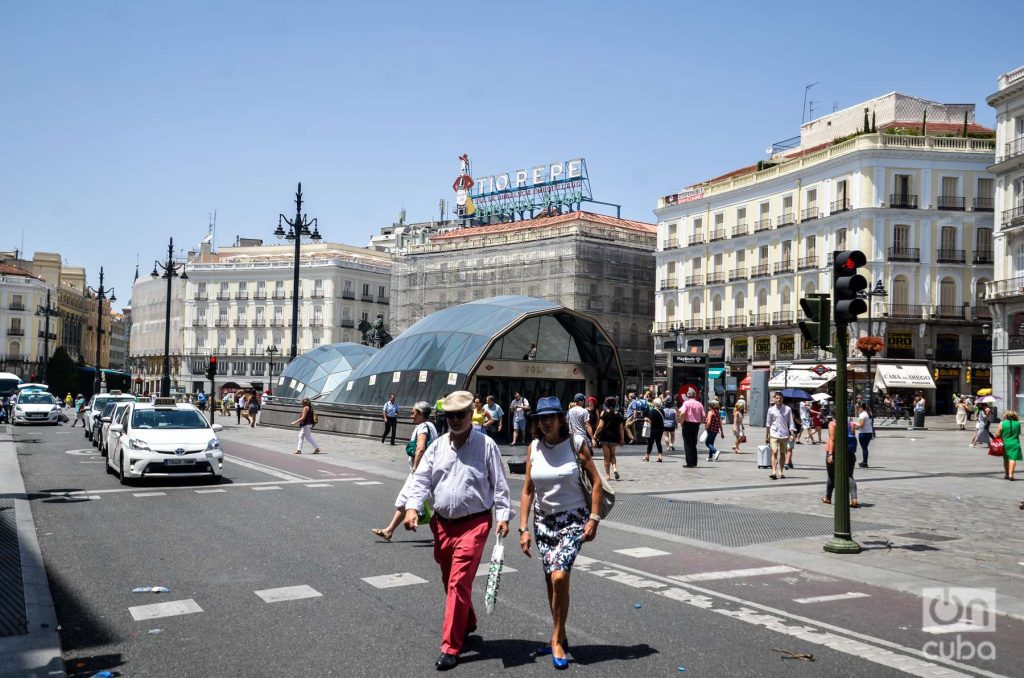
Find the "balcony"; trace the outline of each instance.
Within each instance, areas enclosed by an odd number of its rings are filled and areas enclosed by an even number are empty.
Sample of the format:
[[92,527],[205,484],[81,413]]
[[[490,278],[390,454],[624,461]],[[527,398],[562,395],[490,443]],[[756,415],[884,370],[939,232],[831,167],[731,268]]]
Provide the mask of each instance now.
[[713,331],[717,331],[725,329],[724,317],[718,316],[714,316],[708,320],[707,329]]
[[798,262],[798,270],[806,270],[818,268],[818,259],[816,255],[813,254],[799,259]]
[[260,328],[268,326],[265,319],[257,317],[252,323],[251,326],[254,328]]
[[801,215],[801,221],[807,221],[819,218],[819,209],[815,206],[802,210]]
[[997,163],[1011,159],[1024,154],[1024,134],[1011,141],[1006,143],[1004,147],[1004,154],[997,159]]
[[217,327],[229,327],[229,320],[226,318],[220,318],[215,321],[214,326]]
[[350,319],[342,319],[340,322],[340,327],[345,328],[354,328],[354,321]]
[[712,242],[724,239],[726,236],[726,232],[724,228],[716,228],[711,231],[710,236],[710,242]]
[[792,324],[794,321],[794,313],[791,311],[781,311],[779,312],[773,312],[771,324],[774,325],[781,325]]
[[745,267],[740,267],[731,270],[729,274],[729,280],[734,281],[746,279],[748,274],[748,269]]
[[322,318],[315,318],[307,322],[309,327],[324,327],[324,322]]
[[974,211],[993,212],[994,210],[994,198],[990,197],[977,197],[973,199],[973,207]]
[[23,327],[8,327],[7,332],[8,336],[16,337],[20,336],[24,336],[25,332]]
[[777,228],[781,228],[795,223],[795,216],[793,212],[787,212],[777,218]]
[[204,292],[200,293],[197,292],[194,296],[194,300],[197,301],[208,301],[208,297],[207,293]]
[[972,320],[981,321],[992,320],[992,311],[986,304],[982,303],[982,305],[978,305],[971,308],[971,316]]
[[766,262],[765,264],[761,264],[751,267],[750,272],[750,279],[765,277],[769,276],[769,266]]
[[192,327],[207,327],[207,322],[206,318],[200,317],[202,318],[194,318],[192,321]]
[[382,296],[377,296],[376,299],[376,303],[380,304],[389,305],[390,301],[388,297]]
[[234,296],[235,301],[236,300],[248,300],[249,297],[248,292],[237,292]]
[[972,260],[973,264],[980,265],[990,265],[994,263],[993,250],[978,250],[974,252]]
[[684,282],[686,287],[698,287],[704,285],[704,280],[702,275],[698,274],[685,277]]
[[956,196],[939,196],[937,206],[939,210],[952,210],[961,211],[965,210],[965,198]]
[[267,298],[267,293],[264,291],[257,291],[253,296],[254,301],[255,300],[266,300]]
[[770,217],[769,217],[754,222],[754,233],[770,230],[772,223]]
[[780,262],[774,264],[773,269],[773,274],[776,275],[790,273],[794,272],[793,265],[791,259],[790,261]]
[[233,321],[233,326],[236,327],[247,327],[248,323],[246,319],[242,318],[243,319],[237,319]]
[[8,307],[10,311],[17,311],[21,312],[25,311],[25,307],[23,303],[11,302]]
[[830,203],[830,213],[834,214],[850,210],[851,208],[849,199],[843,199],[837,200]]
[[673,291],[678,289],[677,283],[672,279],[664,279],[658,283],[658,291]]
[[271,327],[285,327],[285,320],[276,318],[269,322]]
[[734,349],[734,350],[730,357],[729,362],[736,363],[740,363],[747,362],[749,357],[747,351],[744,349]]
[[286,298],[286,293],[282,290],[275,290],[272,295],[273,300],[282,300]]
[[725,282],[725,273],[722,271],[718,271],[714,272],[709,272],[706,277],[706,284],[710,285],[713,284],[719,284]]
[[374,297],[370,294],[369,293],[365,293],[360,296],[360,300],[364,302],[372,303],[374,301]]
[[766,327],[770,325],[771,321],[771,316],[767,313],[753,313],[748,315],[749,321],[749,325],[752,327]]
[[795,357],[795,347],[788,349],[779,348],[777,354],[777,360],[793,360]]
[[704,241],[703,234],[699,233],[696,233],[689,236],[688,241],[688,245],[703,244]]
[[355,296],[353,292],[349,290],[344,290],[341,294],[342,299],[353,300],[355,299]]
[[664,240],[662,244],[662,250],[668,250],[678,248],[679,244],[679,241],[677,237],[671,237]]
[[961,305],[938,305],[933,307],[932,314],[933,318],[945,319],[966,320],[965,307]]
[[1018,205],[1016,207],[1002,211],[1001,220],[1003,230],[1014,227],[1024,225],[1024,205]]
[[742,315],[734,315],[728,317],[728,326],[731,328],[741,328],[747,326],[747,316],[740,314]]
[[936,262],[941,263],[963,264],[966,262],[965,251],[961,249],[939,249],[937,252]]
[[920,319],[923,317],[925,306],[914,304],[887,304],[887,315],[892,318],[907,318]]
[[907,208],[916,209],[918,206],[918,196],[913,194],[890,194],[889,199],[889,208]]
[[218,292],[216,299],[220,301],[225,301],[230,300],[231,296],[229,292],[224,291],[222,292]]
[[920,260],[920,248],[898,247],[888,247],[888,261],[919,262]]
[[325,295],[324,294],[322,290],[315,290],[311,293],[310,298],[313,299],[323,299]]
[[747,236],[749,232],[748,227],[746,223],[740,223],[733,227],[731,231],[732,238],[733,237]]

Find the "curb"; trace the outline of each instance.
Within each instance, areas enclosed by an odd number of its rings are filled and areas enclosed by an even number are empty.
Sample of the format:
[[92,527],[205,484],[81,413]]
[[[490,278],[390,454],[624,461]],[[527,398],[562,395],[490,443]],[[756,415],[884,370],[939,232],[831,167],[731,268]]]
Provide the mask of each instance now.
[[61,642],[56,614],[40,547],[37,538],[30,502],[25,491],[12,434],[9,427],[0,431],[0,494],[11,496],[14,500],[28,631],[25,635],[0,638],[0,677],[65,676]]

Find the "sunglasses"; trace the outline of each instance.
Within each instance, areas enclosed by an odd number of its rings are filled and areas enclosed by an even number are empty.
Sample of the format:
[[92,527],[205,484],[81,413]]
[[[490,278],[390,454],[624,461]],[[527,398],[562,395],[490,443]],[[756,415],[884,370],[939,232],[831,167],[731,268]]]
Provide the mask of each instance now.
[[451,413],[445,413],[444,415],[446,419],[453,419],[457,420],[462,419],[470,414],[467,412],[453,412]]

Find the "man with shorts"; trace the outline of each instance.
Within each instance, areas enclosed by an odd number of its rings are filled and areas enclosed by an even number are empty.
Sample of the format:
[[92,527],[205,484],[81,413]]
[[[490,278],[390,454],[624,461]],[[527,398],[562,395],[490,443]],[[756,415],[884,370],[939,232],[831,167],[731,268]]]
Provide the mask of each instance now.
[[783,478],[785,455],[795,436],[796,428],[792,409],[784,404],[782,394],[776,391],[773,396],[773,404],[768,410],[765,427],[766,433],[766,442],[771,448],[771,470],[770,479]]
[[516,446],[519,442],[521,436],[525,443],[526,438],[526,422],[528,413],[530,409],[530,404],[527,398],[521,396],[520,392],[516,392],[513,399],[510,404],[513,417],[513,433],[511,446]]
[[79,422],[81,421],[84,429],[86,425],[85,420],[86,406],[86,402],[82,394],[79,393],[74,404],[75,414],[75,419],[72,423],[72,429]]
[[571,435],[578,435],[585,436],[588,441],[594,439],[594,431],[591,429],[589,411],[585,408],[586,396],[581,393],[577,393],[575,397],[572,405],[566,414],[566,421]]

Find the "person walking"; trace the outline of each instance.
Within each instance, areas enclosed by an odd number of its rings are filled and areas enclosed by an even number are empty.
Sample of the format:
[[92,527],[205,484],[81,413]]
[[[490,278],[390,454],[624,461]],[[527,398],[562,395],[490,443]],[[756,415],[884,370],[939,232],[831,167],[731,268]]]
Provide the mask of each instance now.
[[860,468],[868,468],[869,445],[874,436],[873,419],[866,403],[860,402],[856,409],[857,419],[852,423],[857,432],[857,437],[862,453],[862,460],[860,464]]
[[991,441],[991,434],[989,430],[989,425],[990,409],[987,404],[981,404],[978,409],[976,425],[976,431],[970,445],[972,448],[979,444],[983,447],[987,447]]
[[504,411],[495,401],[493,395],[487,395],[484,407],[490,417],[485,427],[485,433],[496,442],[503,429],[503,423]]
[[247,408],[249,420],[249,428],[255,428],[256,426],[257,415],[260,409],[260,403],[258,395],[255,391],[251,391],[248,396],[247,403]]
[[1022,460],[1022,451],[1020,439],[1021,428],[1018,413],[1013,410],[1006,410],[1003,414],[1003,419],[1000,425],[1000,434],[1003,441],[1004,449],[1003,459],[1004,463],[1004,478],[1011,481],[1015,480],[1014,475],[1016,463]]
[[618,401],[614,396],[605,397],[603,412],[600,416],[598,426],[594,436],[595,443],[599,442],[601,446],[606,480],[611,480],[611,474],[614,473],[615,479],[620,479],[616,463],[616,447],[625,443],[625,430],[624,419],[618,408]]
[[765,428],[766,432],[765,443],[771,446],[771,470],[770,479],[784,478],[784,461],[788,445],[794,440],[796,429],[792,409],[784,404],[781,392],[776,392],[773,396],[773,405],[769,408],[766,418]]
[[[534,421],[534,437],[526,463],[525,478],[520,498],[519,535],[521,551],[531,558],[531,538],[528,523],[531,506],[534,514],[533,529],[544,572],[549,606],[552,619],[552,632],[549,644],[538,651],[539,655],[551,654],[554,668],[562,670],[568,668],[566,626],[570,597],[570,579],[571,569],[583,543],[595,539],[600,521],[599,509],[602,497],[601,479],[593,460],[589,437],[573,431],[568,424],[557,398],[547,397],[538,400]],[[591,492],[587,493],[580,478],[580,466],[584,469],[593,486]]]
[[[834,455],[837,423],[834,419],[829,422],[828,431],[828,439],[826,443],[825,454],[827,476],[826,495],[820,498],[823,504],[831,504],[835,483],[835,474]],[[849,483],[849,501],[852,508],[859,507],[856,482],[854,478],[854,471],[856,464],[856,440],[850,430],[847,443],[847,467]]]
[[715,447],[714,443],[717,437],[723,433],[720,414],[720,403],[717,399],[711,401],[704,423],[705,427],[706,438],[705,443],[708,450],[708,456],[707,461],[718,461],[721,452]]
[[410,481],[404,523],[405,529],[415,531],[424,502],[428,495],[433,495],[435,511],[429,523],[434,539],[434,558],[439,565],[446,598],[440,655],[434,665],[439,671],[456,667],[466,637],[476,629],[477,620],[472,601],[472,588],[492,523],[492,517],[498,521],[496,534],[503,537],[508,534],[509,519],[515,515],[510,503],[509,487],[503,471],[500,451],[496,443],[471,426],[470,415],[474,396],[466,391],[456,391],[445,398],[444,409],[450,432],[428,448]]
[[822,420],[822,411],[820,401],[815,401],[811,403],[809,411],[812,431],[816,437],[816,441],[814,438],[810,438],[814,444],[818,444],[822,442],[822,429],[823,425]]
[[242,413],[244,402],[244,394],[238,391],[236,391],[233,396],[234,401],[234,405],[236,416],[236,424],[240,425],[240,421]]
[[585,407],[586,397],[583,393],[577,393],[565,417],[570,433],[574,435],[580,435],[585,436],[588,440],[592,440],[594,436],[594,431],[590,427],[590,418],[589,413]]
[[438,438],[438,433],[434,424],[429,421],[431,406],[425,401],[419,401],[413,405],[411,417],[414,425],[412,436],[406,446],[406,451],[409,456],[410,473],[406,480],[395,501],[395,509],[390,523],[384,528],[373,528],[372,533],[386,541],[390,542],[397,527],[401,524],[405,514],[405,507],[408,497],[408,487],[413,474],[430,444]]
[[290,424],[299,426],[299,430],[297,444],[297,448],[294,454],[301,454],[304,441],[308,441],[314,448],[313,454],[321,454],[320,447],[312,436],[311,431],[316,422],[316,416],[309,398],[303,398],[301,402],[302,411],[299,418],[298,418]]
[[490,414],[483,406],[482,402],[478,396],[473,401],[473,406],[471,414],[472,425],[477,429],[483,432],[490,421]]
[[512,446],[517,446],[521,438],[525,442],[527,438],[526,433],[526,419],[530,409],[530,405],[529,400],[524,397],[518,392],[516,392],[513,399],[510,404],[510,408],[512,411],[512,423],[513,427],[512,436]]
[[591,433],[591,439],[592,441],[596,432],[599,418],[599,413],[597,405],[597,398],[593,396],[589,396],[587,399],[587,403],[586,408],[588,415],[589,430]]
[[967,410],[966,399],[962,397],[958,397],[955,401],[956,416],[955,420],[959,430],[964,431],[966,430],[967,418]]
[[[79,393],[74,404],[75,414],[75,419],[72,423],[71,428],[74,428],[77,423],[81,421],[84,429],[86,427],[85,416],[86,402],[82,394]],[[10,417],[7,418],[10,422]]]
[[813,418],[812,415],[811,402],[801,400],[800,404],[801,430],[801,434],[806,434],[806,440],[808,444],[817,444],[814,438]]
[[395,445],[395,439],[399,409],[395,401],[396,397],[396,393],[391,393],[387,401],[382,408],[382,414],[385,425],[380,444],[384,444],[389,432],[391,437],[391,446]]
[[669,401],[661,406],[661,412],[664,422],[664,435],[663,433],[664,442],[669,451],[674,451],[675,436],[677,413],[675,409]]
[[696,392],[692,388],[687,391],[686,397],[679,410],[679,418],[682,422],[683,428],[682,432],[685,455],[685,464],[687,468],[697,467],[697,447],[700,427],[706,415],[704,407],[696,397]]
[[68,392],[65,397],[64,402],[65,409],[67,409],[71,408],[73,401],[71,394]]
[[653,446],[656,445],[658,450],[658,462],[663,461],[663,453],[662,438],[665,431],[665,421],[662,409],[663,404],[661,399],[654,399],[644,419],[645,425],[649,425],[650,429],[650,435],[647,441],[647,446],[643,461],[649,462],[649,457]]
[[740,446],[743,442],[746,442],[745,425],[744,421],[746,404],[745,400],[741,397],[737,401],[734,407],[733,414],[733,431],[734,437],[733,452],[737,454],[741,453]]
[[636,420],[636,410],[640,407],[638,403],[639,398],[633,393],[628,393],[624,416],[624,421],[627,444],[634,444],[637,438],[635,426]]

